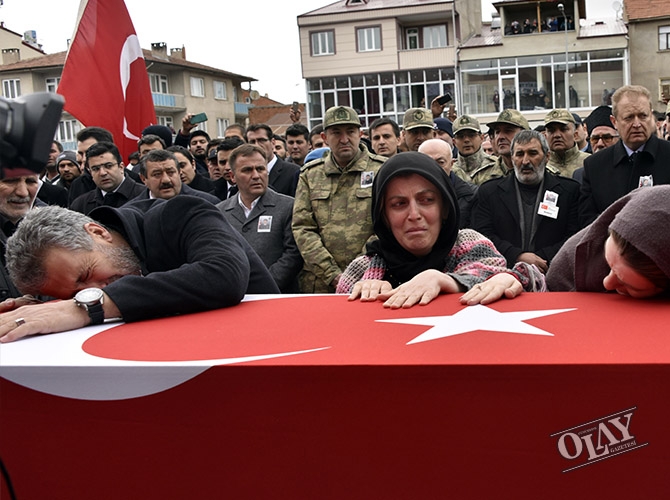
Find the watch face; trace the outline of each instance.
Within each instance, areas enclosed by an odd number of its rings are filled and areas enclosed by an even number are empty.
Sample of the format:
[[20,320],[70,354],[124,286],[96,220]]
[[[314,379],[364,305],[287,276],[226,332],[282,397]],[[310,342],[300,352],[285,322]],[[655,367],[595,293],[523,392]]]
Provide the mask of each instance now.
[[82,290],[76,294],[75,299],[79,302],[84,304],[88,304],[98,302],[102,297],[102,290],[95,288],[88,288],[83,290]]

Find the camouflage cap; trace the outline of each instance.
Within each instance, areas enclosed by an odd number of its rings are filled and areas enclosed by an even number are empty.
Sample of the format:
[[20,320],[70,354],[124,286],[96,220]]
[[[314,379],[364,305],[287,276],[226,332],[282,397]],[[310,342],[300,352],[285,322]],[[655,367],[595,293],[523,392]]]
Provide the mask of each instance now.
[[490,129],[496,125],[501,124],[509,124],[521,128],[525,130],[530,130],[530,127],[526,119],[519,111],[512,109],[504,109],[498,116],[496,121],[491,122],[487,123],[487,127]]
[[360,127],[361,125],[358,115],[353,108],[345,106],[336,106],[330,108],[327,110],[323,120],[323,126],[324,130],[331,126],[340,125],[354,125]]
[[411,130],[417,128],[428,128],[433,129],[434,125],[432,113],[430,110],[423,108],[410,108],[405,112],[403,120],[403,130]]
[[571,124],[575,124],[575,120],[571,112],[566,109],[554,109],[547,114],[544,119],[545,126],[551,123]]
[[453,122],[453,129],[454,135],[463,130],[471,130],[479,133],[481,130],[479,121],[475,118],[469,115],[462,115]]

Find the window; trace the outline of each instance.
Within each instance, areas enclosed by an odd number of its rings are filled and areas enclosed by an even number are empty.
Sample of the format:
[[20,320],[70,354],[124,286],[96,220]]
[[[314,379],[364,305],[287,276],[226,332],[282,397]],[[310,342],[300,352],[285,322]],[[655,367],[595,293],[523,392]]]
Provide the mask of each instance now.
[[173,130],[173,117],[171,116],[157,116],[158,123],[159,125],[163,125]]
[[16,79],[12,80],[3,80],[3,93],[4,97],[12,99],[21,96],[21,89],[20,80]]
[[53,78],[46,78],[45,82],[46,86],[46,91],[52,93],[56,93],[58,85],[59,85],[60,81],[60,77],[55,77]]
[[670,50],[670,26],[659,26],[659,50]]
[[204,78],[190,77],[191,96],[198,97],[205,97]]
[[166,75],[155,74],[149,73],[151,92],[156,93],[165,94],[169,94],[168,85],[168,79]]
[[64,143],[76,141],[76,135],[80,129],[79,123],[75,120],[62,120],[59,124],[58,128],[56,132],[56,138],[59,142]]
[[226,83],[224,82],[219,81],[215,81],[213,82],[214,86],[214,98],[217,99],[226,100],[227,98],[227,94]]
[[379,51],[381,50],[381,40],[380,27],[369,27],[357,29],[357,34],[358,52]]
[[316,56],[331,55],[335,54],[334,39],[334,31],[330,30],[331,31],[317,32],[311,33],[311,42],[312,56]]
[[428,48],[447,47],[447,42],[446,25],[440,25],[438,26],[429,26],[423,28],[423,48]]
[[660,82],[660,93],[659,98],[662,99],[666,98],[670,98],[670,78],[661,78],[659,84]]
[[407,49],[413,50],[419,48],[419,32],[418,28],[411,28],[406,31],[406,37]]
[[238,89],[237,87],[233,87],[233,98],[234,102],[239,102],[238,99]]
[[229,120],[224,118],[217,118],[217,136],[220,137],[224,137],[225,130],[228,128],[229,124]]

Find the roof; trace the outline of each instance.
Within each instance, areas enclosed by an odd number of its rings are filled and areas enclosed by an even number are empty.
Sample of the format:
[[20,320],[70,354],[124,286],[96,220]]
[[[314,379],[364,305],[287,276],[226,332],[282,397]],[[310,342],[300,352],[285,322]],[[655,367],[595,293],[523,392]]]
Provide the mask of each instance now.
[[656,18],[670,17],[670,2],[667,0],[624,0],[624,6],[628,19],[632,21],[637,20],[655,19]]
[[464,42],[461,46],[463,48],[470,48],[487,46],[502,45],[502,33],[500,28],[492,29],[490,23],[486,23],[482,25],[481,34],[475,34]]
[[318,16],[328,14],[340,14],[346,12],[368,11],[386,9],[435,4],[446,3],[452,3],[452,0],[370,0],[358,2],[353,2],[350,0],[340,0],[324,7],[299,15],[298,17]]
[[[226,76],[244,81],[258,81],[250,77],[229,72],[216,68],[182,59],[181,57],[165,56],[158,57],[149,50],[143,48],[143,54],[146,61],[190,68],[200,70],[200,71],[226,75]],[[60,52],[24,60],[14,63],[6,65],[0,65],[0,72],[5,72],[28,69],[44,69],[60,67],[64,66],[67,51]]]
[[[24,40],[22,35],[11,30],[4,26],[4,22],[0,22],[0,29],[12,34],[19,38],[21,41],[22,45],[40,53],[45,54],[45,53],[39,44],[37,46],[30,43]],[[1,6],[1,1],[0,4]]]
[[627,35],[627,28],[623,20],[612,18],[606,19],[581,20],[578,38],[584,38],[608,36]]

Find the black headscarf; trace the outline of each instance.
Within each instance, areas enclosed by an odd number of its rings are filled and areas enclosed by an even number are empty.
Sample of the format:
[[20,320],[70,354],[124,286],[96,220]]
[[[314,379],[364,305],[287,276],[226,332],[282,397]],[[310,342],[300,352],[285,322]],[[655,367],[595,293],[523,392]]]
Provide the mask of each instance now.
[[[447,174],[430,156],[416,152],[398,153],[385,162],[374,179],[372,199],[372,218],[375,232],[379,239],[367,245],[368,255],[378,254],[385,260],[387,267],[385,279],[395,286],[408,281],[421,272],[429,269],[444,270],[447,257],[455,242],[458,234],[460,212],[455,193]],[[397,175],[419,174],[435,186],[441,194],[444,209],[447,213],[447,218],[442,221],[441,231],[435,244],[428,255],[417,257],[403,248],[393,235],[384,218],[384,195],[389,181]]]

